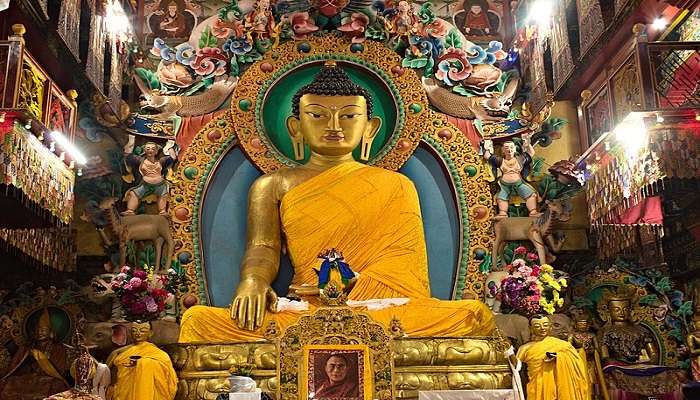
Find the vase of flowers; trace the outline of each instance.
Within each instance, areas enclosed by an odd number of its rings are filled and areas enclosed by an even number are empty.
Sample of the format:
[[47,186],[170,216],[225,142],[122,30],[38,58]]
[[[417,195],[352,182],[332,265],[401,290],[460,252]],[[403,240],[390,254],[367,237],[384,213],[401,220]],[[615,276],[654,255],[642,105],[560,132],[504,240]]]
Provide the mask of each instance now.
[[124,265],[112,281],[112,288],[120,302],[127,320],[132,321],[148,321],[161,318],[165,311],[174,307],[175,296],[178,292],[179,287],[183,284],[184,274],[178,272],[171,267],[166,274],[156,274],[153,267],[134,268]]
[[494,285],[490,290],[495,291],[494,295],[501,300],[502,307],[515,313],[529,317],[539,313],[553,314],[557,308],[564,305],[563,291],[567,286],[566,278],[560,272],[556,271],[548,264],[538,264],[538,256],[534,253],[528,251],[523,245],[514,250],[514,254],[512,262],[506,266],[509,275],[502,280],[500,288]]

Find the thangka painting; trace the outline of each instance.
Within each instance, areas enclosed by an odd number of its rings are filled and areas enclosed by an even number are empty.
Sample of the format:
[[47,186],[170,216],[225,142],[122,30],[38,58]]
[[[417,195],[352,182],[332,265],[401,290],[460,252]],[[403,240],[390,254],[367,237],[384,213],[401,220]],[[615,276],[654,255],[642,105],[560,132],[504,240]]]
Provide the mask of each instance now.
[[[194,28],[201,20],[203,16],[202,11],[203,6],[194,2],[183,0],[150,0],[145,2],[144,7],[144,24],[143,29],[147,42],[151,41],[154,37],[159,37],[165,40],[174,39],[187,39]],[[214,1],[210,3],[218,3],[223,4],[223,2]]]
[[476,43],[487,43],[493,40],[503,41],[503,29],[505,26],[504,20],[508,14],[507,2],[496,0],[462,0],[453,2],[442,2],[438,1],[434,3],[438,16],[451,21],[465,36],[469,40]]

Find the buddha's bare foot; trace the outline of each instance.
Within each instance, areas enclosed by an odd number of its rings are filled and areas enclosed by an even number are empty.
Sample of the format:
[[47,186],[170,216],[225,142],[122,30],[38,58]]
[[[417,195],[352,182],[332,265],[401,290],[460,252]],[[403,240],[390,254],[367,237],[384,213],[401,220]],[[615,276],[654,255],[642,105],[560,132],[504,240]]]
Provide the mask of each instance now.
[[533,210],[529,212],[529,216],[534,217],[540,216],[541,214],[540,212],[536,210]]
[[122,216],[126,216],[135,215],[135,212],[132,210],[128,210],[121,212],[121,214]]
[[495,220],[501,220],[509,217],[508,216],[506,213],[499,213],[495,216]]

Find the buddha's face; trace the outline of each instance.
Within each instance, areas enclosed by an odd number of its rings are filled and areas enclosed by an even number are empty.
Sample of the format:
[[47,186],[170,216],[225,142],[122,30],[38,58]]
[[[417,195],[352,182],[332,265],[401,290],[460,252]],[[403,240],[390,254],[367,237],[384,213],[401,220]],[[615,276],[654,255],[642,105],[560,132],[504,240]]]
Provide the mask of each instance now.
[[331,356],[326,363],[325,371],[331,383],[338,383],[344,381],[347,375],[348,371],[348,366],[343,357]]
[[152,334],[152,330],[149,323],[134,323],[131,328],[130,332],[134,342],[139,343],[147,341],[151,338]]
[[619,300],[612,300],[609,304],[609,310],[612,322],[622,322],[626,321],[630,319],[630,312],[631,310],[629,301]]
[[482,11],[482,9],[480,5],[472,5],[470,9],[473,14],[477,14],[477,15],[481,13]]
[[582,319],[576,321],[574,327],[577,332],[588,332],[590,324],[588,320]]
[[364,96],[327,96],[307,94],[300,98],[299,107],[299,117],[292,116],[288,118],[287,125],[290,135],[296,137],[300,134],[315,154],[330,156],[339,156],[351,153],[360,143],[363,137],[371,142],[381,125],[381,121],[378,117],[368,118],[367,113],[367,104]]
[[533,318],[530,323],[531,335],[535,338],[543,338],[550,335],[552,329],[550,320],[546,316],[541,318]]

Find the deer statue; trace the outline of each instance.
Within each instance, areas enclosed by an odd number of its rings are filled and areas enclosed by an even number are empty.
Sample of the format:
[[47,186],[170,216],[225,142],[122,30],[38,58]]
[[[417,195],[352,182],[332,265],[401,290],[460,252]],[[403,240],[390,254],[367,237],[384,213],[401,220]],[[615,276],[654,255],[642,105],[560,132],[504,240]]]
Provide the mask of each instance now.
[[126,259],[126,250],[127,242],[131,240],[136,241],[141,241],[148,240],[152,241],[155,249],[155,271],[160,273],[163,244],[167,245],[166,259],[170,261],[174,251],[174,241],[171,236],[169,220],[166,216],[158,215],[144,214],[124,216],[120,215],[115,205],[118,200],[114,197],[109,197],[102,200],[99,205],[107,222],[106,226],[113,235],[118,238],[119,248],[119,266],[125,265]]
[[494,265],[497,265],[497,258],[501,254],[506,241],[530,240],[536,248],[540,263],[548,263],[553,261],[555,257],[550,253],[559,251],[563,243],[564,237],[553,232],[554,225],[558,221],[566,222],[570,217],[570,208],[562,199],[546,200],[546,209],[541,215],[526,217],[510,217],[497,221],[494,225],[495,237],[492,256],[494,260]]

